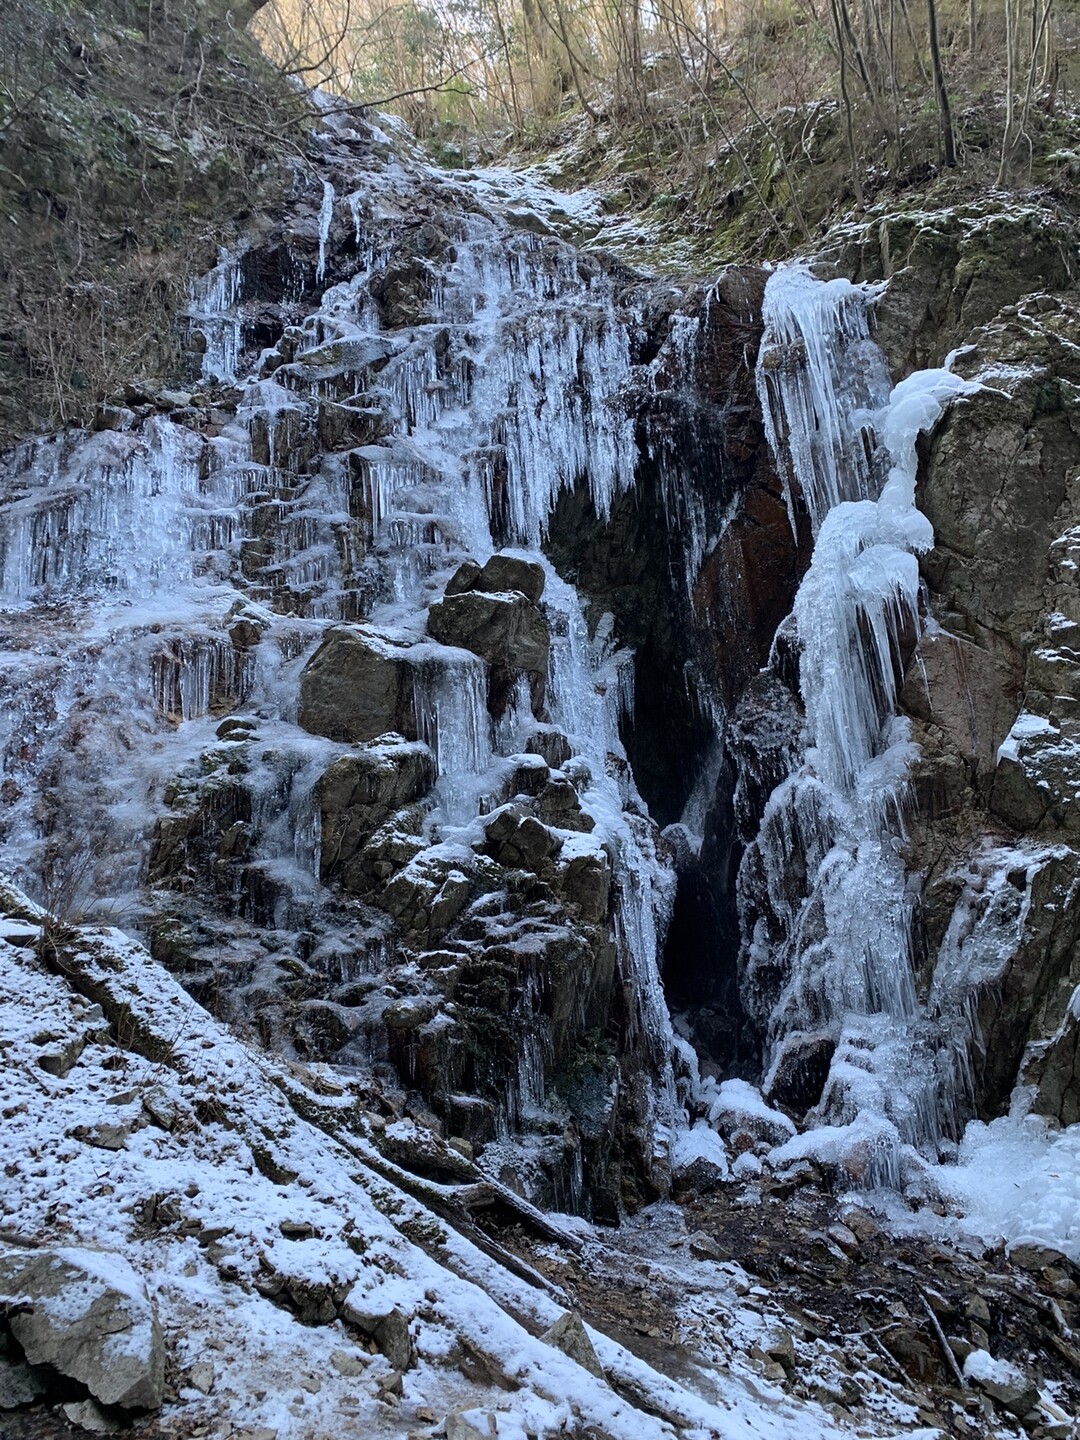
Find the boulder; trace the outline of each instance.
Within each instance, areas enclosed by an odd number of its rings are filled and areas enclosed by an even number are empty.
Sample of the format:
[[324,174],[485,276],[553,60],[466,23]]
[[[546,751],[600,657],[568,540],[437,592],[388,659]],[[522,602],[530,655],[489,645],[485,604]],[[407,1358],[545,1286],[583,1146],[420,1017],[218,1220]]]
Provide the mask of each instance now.
[[495,1140],[497,1132],[497,1110],[493,1103],[480,1097],[466,1094],[449,1095],[447,1103],[448,1123],[453,1134],[475,1144],[483,1144]]
[[405,1372],[415,1364],[416,1354],[411,1337],[408,1318],[399,1307],[380,1294],[379,1290],[369,1291],[356,1285],[345,1298],[341,1306],[341,1317],[348,1324],[373,1340],[395,1371]]
[[985,1349],[975,1349],[968,1354],[963,1365],[963,1376],[997,1402],[1001,1407],[1018,1418],[1025,1416],[1039,1403],[1039,1387],[1023,1371],[1009,1362],[992,1357]]
[[496,813],[485,828],[486,850],[498,863],[512,869],[522,869],[537,872],[548,858],[560,848],[561,841],[533,815],[523,815],[514,807],[505,807]]
[[412,805],[396,812],[374,832],[353,861],[343,866],[336,876],[342,887],[359,896],[377,889],[412,862],[428,845],[421,832],[424,818],[421,805]]
[[526,753],[539,755],[550,768],[557,769],[570,759],[572,751],[569,741],[565,735],[554,726],[545,724],[536,726],[526,741],[524,748]]
[[522,795],[535,798],[546,786],[550,777],[549,767],[538,754],[526,754],[510,757],[513,767],[509,776],[505,793],[507,797]]
[[545,588],[546,576],[543,567],[537,563],[502,553],[498,553],[491,556],[480,571],[472,588],[486,592],[519,592],[534,604],[538,604]]
[[535,710],[542,704],[550,651],[550,633],[544,616],[524,595],[516,592],[491,594],[471,590],[445,597],[430,608],[428,622],[429,633],[439,642],[468,650],[484,659],[491,667],[489,706],[495,715],[501,714],[508,704],[514,676],[523,674],[529,677]]
[[447,930],[467,904],[472,887],[471,879],[446,857],[429,851],[420,853],[393,877],[373,902],[396,920],[407,937],[414,941],[421,940],[429,942],[436,940]]
[[723,1142],[714,1130],[702,1120],[698,1120],[690,1129],[679,1132],[672,1145],[670,1157],[673,1199],[684,1200],[693,1195],[710,1193],[729,1178],[731,1170]]
[[605,1379],[604,1372],[581,1318],[571,1312],[566,1312],[540,1336],[541,1341],[557,1348],[599,1379]]
[[445,587],[444,596],[451,597],[470,591],[489,593],[521,593],[533,604],[538,604],[545,589],[546,576],[543,566],[536,562],[504,553],[495,553],[482,567],[475,560],[468,559],[461,564]]
[[98,1402],[128,1409],[155,1409],[161,1406],[164,1390],[165,1348],[155,1306],[143,1282],[127,1261],[115,1253],[70,1247],[28,1251],[5,1247],[0,1250],[0,1306],[9,1309],[9,1326],[31,1365],[50,1365],[62,1374],[84,1384]]
[[582,923],[590,925],[600,924],[607,916],[610,899],[612,875],[609,862],[604,852],[585,852],[562,857],[554,882],[554,889],[570,909],[575,912]]
[[0,1411],[15,1409],[30,1404],[39,1396],[48,1393],[48,1372],[29,1365],[22,1361],[12,1361],[0,1354]]
[[331,629],[304,668],[300,678],[299,723],[306,731],[340,741],[369,742],[392,731],[411,741],[418,738],[414,684],[420,659],[406,647],[394,644],[372,630],[361,626],[342,626]]
[[444,594],[448,596],[454,596],[474,588],[481,572],[481,567],[475,560],[466,559],[458,568],[445,587]]
[[826,1034],[799,1033],[786,1038],[768,1077],[765,1094],[770,1105],[779,1105],[802,1115],[820,1100],[828,1075],[836,1044],[834,1038]]
[[748,1132],[755,1140],[773,1146],[782,1144],[795,1134],[796,1127],[789,1118],[766,1103],[758,1089],[746,1081],[731,1078],[721,1084],[709,1112],[709,1122],[725,1135],[732,1135],[740,1131]]
[[569,780],[556,775],[540,790],[538,797],[538,816],[544,823],[559,829],[570,830],[589,833],[595,828],[595,823],[591,816],[582,811],[577,791]]

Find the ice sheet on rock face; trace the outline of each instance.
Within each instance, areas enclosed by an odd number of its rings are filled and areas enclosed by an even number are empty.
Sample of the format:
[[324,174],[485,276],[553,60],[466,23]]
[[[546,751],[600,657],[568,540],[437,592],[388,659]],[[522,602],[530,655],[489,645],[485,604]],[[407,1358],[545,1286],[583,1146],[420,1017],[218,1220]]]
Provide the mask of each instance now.
[[165,420],[155,420],[140,432],[107,432],[85,437],[58,437],[17,450],[4,489],[14,497],[0,508],[0,551],[2,555],[2,602],[9,607],[41,597],[52,599],[119,595],[134,601],[192,578],[190,503],[199,492],[199,445],[192,433]]
[[202,379],[230,384],[236,382],[241,340],[241,326],[235,307],[240,294],[242,279],[241,267],[237,257],[223,253],[217,266],[204,276],[196,278],[191,285],[187,314],[193,329],[203,336]]
[[[826,1028],[837,1038],[837,1049],[818,1115],[837,1131],[864,1115],[882,1118],[882,1137],[934,1148],[943,1113],[955,1110],[952,1078],[925,1049],[922,1013],[915,994],[911,948],[911,895],[898,849],[907,802],[907,770],[913,754],[909,728],[895,714],[901,640],[920,631],[918,555],[934,542],[931,527],[915,506],[917,436],[936,422],[947,400],[973,387],[944,369],[917,373],[890,390],[884,359],[869,336],[868,309],[876,291],[840,280],[822,283],[798,265],[775,271],[765,290],[766,331],[757,376],[771,446],[782,471],[798,488],[816,536],[812,562],[795,599],[800,685],[806,716],[806,750],[802,764],[770,797],[756,841],[739,882],[744,913],[759,913],[744,941],[742,972],[749,1005],[759,1010],[774,1061],[787,1034]],[[896,1181],[898,1158],[874,1152],[875,1183]],[[791,854],[802,856],[806,880],[792,884]]]
[[844,279],[819,282],[804,265],[786,265],[774,272],[767,283],[763,307],[764,331],[757,374],[757,385],[767,437],[784,475],[789,512],[795,529],[793,477],[816,534],[828,512],[842,501],[872,497],[880,487],[879,464],[871,417],[889,397],[890,381],[885,358],[870,336],[868,306],[879,290],[870,286],[857,286]]
[[467,825],[486,805],[486,787],[484,778],[492,763],[491,721],[487,706],[488,681],[486,664],[477,657],[451,648],[431,646],[432,658],[414,669],[414,700],[420,738],[428,744],[435,756],[438,776],[436,790],[444,821],[451,826]]

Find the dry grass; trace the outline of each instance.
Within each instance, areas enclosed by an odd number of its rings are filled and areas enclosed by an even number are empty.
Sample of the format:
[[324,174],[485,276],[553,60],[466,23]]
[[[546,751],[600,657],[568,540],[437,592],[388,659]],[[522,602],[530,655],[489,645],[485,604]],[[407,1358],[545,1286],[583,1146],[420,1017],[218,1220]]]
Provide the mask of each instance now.
[[0,400],[0,443],[86,419],[103,398],[133,377],[159,383],[169,376],[179,356],[173,326],[191,275],[214,264],[217,246],[230,238],[285,181],[284,160],[306,123],[304,107],[243,33],[236,32],[220,0],[8,0],[0,9]]

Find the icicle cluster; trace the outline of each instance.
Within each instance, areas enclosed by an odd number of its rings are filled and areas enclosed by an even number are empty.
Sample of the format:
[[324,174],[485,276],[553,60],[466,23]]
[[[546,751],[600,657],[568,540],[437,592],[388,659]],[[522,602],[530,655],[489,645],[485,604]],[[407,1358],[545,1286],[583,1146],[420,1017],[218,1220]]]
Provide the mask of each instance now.
[[932,545],[931,525],[915,506],[916,438],[935,423],[948,399],[969,387],[947,369],[917,373],[890,390],[883,356],[869,336],[868,313],[875,292],[840,280],[823,283],[795,265],[772,275],[765,294],[766,333],[757,377],[770,441],[787,482],[793,524],[800,501],[816,537],[812,563],[795,600],[801,693],[806,715],[806,748],[800,765],[769,799],[757,841],[748,854],[740,880],[746,924],[743,967],[747,991],[767,1030],[772,1075],[790,1047],[814,1035],[829,1035],[837,1046],[818,1114],[823,1126],[850,1128],[851,1145],[871,1149],[862,1167],[869,1181],[897,1181],[900,1142],[934,1148],[941,1112],[953,1104],[928,1042],[913,979],[910,889],[901,856],[907,770],[914,752],[906,722],[896,715],[896,687],[905,648],[913,643],[920,627],[918,555]]

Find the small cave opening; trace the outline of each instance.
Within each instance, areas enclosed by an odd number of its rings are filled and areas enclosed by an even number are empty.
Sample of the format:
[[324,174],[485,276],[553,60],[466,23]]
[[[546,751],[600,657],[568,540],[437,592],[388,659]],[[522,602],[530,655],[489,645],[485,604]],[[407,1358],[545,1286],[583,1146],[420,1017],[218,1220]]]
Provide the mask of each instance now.
[[760,1073],[761,1037],[741,1001],[738,968],[740,933],[736,899],[736,883],[742,851],[735,826],[732,800],[736,774],[726,756],[720,764],[701,836],[691,836],[684,830],[667,832],[674,843],[677,886],[663,953],[662,978],[668,1005],[678,1029],[684,1032],[697,1051],[703,1073],[723,1079],[736,1075],[756,1080]]

